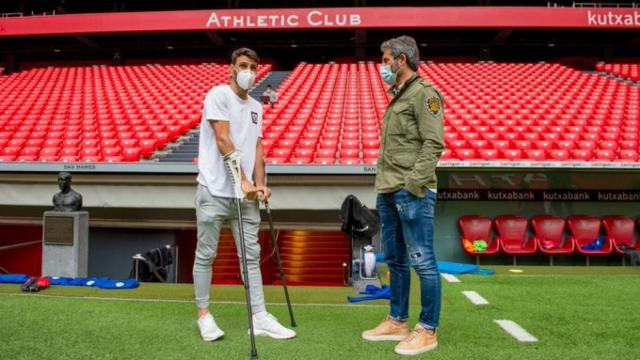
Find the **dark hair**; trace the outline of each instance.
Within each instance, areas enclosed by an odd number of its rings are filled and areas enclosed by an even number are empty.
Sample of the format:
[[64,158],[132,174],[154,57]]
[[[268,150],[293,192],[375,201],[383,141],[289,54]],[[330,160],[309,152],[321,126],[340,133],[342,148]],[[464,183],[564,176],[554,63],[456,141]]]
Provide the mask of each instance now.
[[268,88],[272,88],[272,85],[271,84],[267,84],[267,86]]
[[254,50],[244,47],[242,48],[237,49],[232,53],[231,58],[231,65],[235,65],[237,58],[241,56],[246,56],[252,60],[259,64],[260,60],[257,54]]
[[412,37],[408,36],[400,36],[383,42],[380,48],[383,53],[386,48],[390,50],[393,57],[398,58],[401,54],[405,54],[407,61],[407,63],[413,71],[417,71],[420,59],[419,51],[416,42]]

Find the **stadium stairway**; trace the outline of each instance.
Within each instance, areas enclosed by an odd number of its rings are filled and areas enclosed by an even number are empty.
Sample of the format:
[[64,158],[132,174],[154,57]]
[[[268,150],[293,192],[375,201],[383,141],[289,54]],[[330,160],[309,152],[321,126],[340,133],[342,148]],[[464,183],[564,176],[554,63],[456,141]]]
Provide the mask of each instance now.
[[277,89],[284,80],[290,75],[291,71],[272,71],[265,76],[250,92],[250,96],[259,101],[259,99],[266,89],[267,85],[271,85],[273,89]]
[[[173,151],[169,151],[167,155],[159,160],[162,162],[191,162],[198,156],[199,134],[199,129],[198,132],[194,134],[187,140],[181,144],[176,144]],[[259,100],[260,95],[264,92],[268,84],[272,85],[273,88],[277,89],[284,79],[288,77],[291,71],[273,71],[266,75],[250,92],[250,96],[257,100]]]
[[198,154],[199,138],[199,127],[197,133],[195,133],[187,140],[184,143],[177,145],[175,149],[164,157],[159,160],[162,162],[192,162],[196,158]]

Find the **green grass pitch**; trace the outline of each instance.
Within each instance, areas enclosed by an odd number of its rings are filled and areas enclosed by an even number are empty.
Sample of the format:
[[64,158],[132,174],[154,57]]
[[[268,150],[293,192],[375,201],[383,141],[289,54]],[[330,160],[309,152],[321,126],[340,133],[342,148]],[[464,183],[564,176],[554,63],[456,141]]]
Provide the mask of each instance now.
[[[496,267],[497,273],[492,276],[461,276],[461,283],[443,283],[443,300],[439,346],[435,351],[414,358],[439,359],[638,359],[640,328],[640,270],[632,267],[518,267],[523,273],[509,273],[510,267]],[[238,286],[213,286],[211,310],[226,334],[222,340],[211,343],[202,342],[197,331],[191,284],[144,284],[136,290],[103,290],[88,288],[53,287],[36,294],[21,294],[18,285],[0,285],[0,359],[249,359],[246,311],[243,288]],[[362,331],[376,325],[388,312],[387,301],[368,302],[361,305],[347,305],[346,296],[352,294],[351,288],[329,288],[295,287],[290,290],[297,322],[298,337],[287,342],[258,337],[257,344],[260,359],[400,359],[393,352],[394,342],[367,343],[359,338]],[[512,319],[540,340],[536,343],[520,343],[495,324],[494,319]],[[269,310],[288,326],[288,316],[281,287],[267,286],[265,290]],[[420,310],[416,278],[412,280],[411,327],[415,324]],[[489,301],[490,305],[474,306],[460,293],[465,290],[476,291]]]

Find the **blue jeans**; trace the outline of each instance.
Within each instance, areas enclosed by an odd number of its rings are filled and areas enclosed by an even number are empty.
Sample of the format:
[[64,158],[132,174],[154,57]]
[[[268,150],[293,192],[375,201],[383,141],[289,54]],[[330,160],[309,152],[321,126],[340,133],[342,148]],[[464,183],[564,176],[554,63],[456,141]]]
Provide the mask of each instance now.
[[410,285],[410,277],[409,262],[415,270],[420,280],[421,298],[421,311],[418,324],[428,329],[436,329],[439,325],[439,321],[441,302],[441,281],[433,246],[434,224],[434,215],[436,199],[436,193],[428,191],[424,198],[417,197],[403,189],[396,192],[385,194],[379,194],[377,198],[377,207],[381,222],[381,238],[384,250],[385,260],[390,270],[391,286],[390,317],[395,320],[404,321],[408,319]]

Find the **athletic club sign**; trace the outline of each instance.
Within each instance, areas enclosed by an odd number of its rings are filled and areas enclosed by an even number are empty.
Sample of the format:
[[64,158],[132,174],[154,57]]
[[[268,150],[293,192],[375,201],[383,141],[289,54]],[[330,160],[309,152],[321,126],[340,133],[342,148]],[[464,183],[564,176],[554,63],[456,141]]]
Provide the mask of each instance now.
[[0,18],[0,37],[39,35],[60,35],[134,33],[183,31],[223,31],[302,30],[371,29],[400,31],[406,29],[611,29],[638,31],[640,27],[640,10],[629,8],[559,8],[536,7],[385,7],[265,9],[236,9],[107,13],[93,14],[75,14],[48,16],[32,16]]
[[362,19],[360,14],[356,13],[337,13],[329,14],[319,10],[307,10],[305,14],[280,14],[260,15],[256,14],[242,15],[226,15],[213,11],[210,15],[206,25],[207,28],[230,29],[286,28],[311,27],[315,28],[330,27],[356,27],[362,25]]

